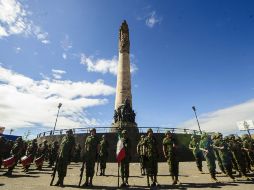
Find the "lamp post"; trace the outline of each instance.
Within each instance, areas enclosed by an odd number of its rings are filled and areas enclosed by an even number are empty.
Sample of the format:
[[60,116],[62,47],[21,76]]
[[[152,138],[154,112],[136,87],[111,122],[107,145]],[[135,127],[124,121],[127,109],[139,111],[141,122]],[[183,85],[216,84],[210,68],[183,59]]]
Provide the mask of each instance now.
[[199,129],[201,135],[202,133],[199,122],[197,117],[196,110],[195,106],[192,106],[193,111],[194,111],[197,122]]
[[59,111],[62,105],[62,103],[59,103],[58,106],[58,111],[55,123],[53,131],[53,136],[55,131],[56,126],[59,113]]

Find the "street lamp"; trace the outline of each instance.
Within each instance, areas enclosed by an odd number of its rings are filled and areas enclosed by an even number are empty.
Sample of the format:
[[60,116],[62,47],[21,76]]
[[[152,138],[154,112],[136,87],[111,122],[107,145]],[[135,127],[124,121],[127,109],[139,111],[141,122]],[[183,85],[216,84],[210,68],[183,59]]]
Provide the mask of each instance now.
[[53,136],[55,131],[55,130],[58,117],[60,108],[61,108],[62,104],[63,103],[59,103],[58,106],[58,111],[55,123],[53,131]]
[[194,111],[197,122],[199,129],[201,135],[202,133],[199,122],[197,117],[196,110],[195,106],[192,106],[193,111]]

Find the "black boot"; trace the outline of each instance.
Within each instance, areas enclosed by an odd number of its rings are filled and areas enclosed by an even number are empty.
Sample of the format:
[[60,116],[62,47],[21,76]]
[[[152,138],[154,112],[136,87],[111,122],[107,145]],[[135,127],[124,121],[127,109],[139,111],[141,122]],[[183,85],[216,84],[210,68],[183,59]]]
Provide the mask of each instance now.
[[4,176],[12,176],[12,170],[8,170],[7,172],[2,175]]
[[88,181],[88,177],[86,177],[86,180],[85,183],[81,186],[86,187],[89,185]]
[[90,181],[89,186],[93,186],[93,182],[91,181],[93,181],[93,177],[90,177]]
[[61,177],[60,180],[59,186],[62,187],[64,187],[63,180],[64,182],[64,177]]

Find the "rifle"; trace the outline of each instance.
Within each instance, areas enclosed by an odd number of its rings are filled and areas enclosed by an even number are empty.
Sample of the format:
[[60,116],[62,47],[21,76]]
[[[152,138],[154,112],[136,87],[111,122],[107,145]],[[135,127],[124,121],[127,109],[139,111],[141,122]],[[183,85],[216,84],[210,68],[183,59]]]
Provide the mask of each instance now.
[[50,184],[50,186],[52,186],[54,181],[55,175],[58,167],[59,157],[58,157],[56,161],[54,169],[52,175],[51,174],[52,178]]
[[80,187],[82,181],[84,169],[85,165],[85,161],[83,161],[82,166],[80,170],[81,171],[80,176],[80,178],[78,186]]

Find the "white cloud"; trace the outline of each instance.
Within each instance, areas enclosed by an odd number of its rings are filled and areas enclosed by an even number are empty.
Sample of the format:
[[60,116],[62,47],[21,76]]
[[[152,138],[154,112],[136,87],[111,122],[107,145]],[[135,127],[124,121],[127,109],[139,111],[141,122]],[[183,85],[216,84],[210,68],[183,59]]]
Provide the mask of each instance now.
[[30,12],[26,11],[25,9],[18,0],[0,0],[0,38],[9,37],[7,36],[22,34],[29,36],[30,35],[34,36],[40,41],[45,44],[49,43],[48,37],[48,33],[42,31],[40,27],[34,24],[29,18]]
[[54,79],[61,79],[63,74],[67,73],[65,72],[67,71],[60,70],[52,69],[52,74]]
[[158,16],[155,10],[152,10],[151,6],[146,6],[148,7],[144,7],[142,13],[143,11],[143,15],[141,15],[137,16],[137,20],[140,21],[145,21],[146,26],[150,27],[148,28],[152,28],[156,25],[161,23],[162,21],[162,17]]
[[64,51],[67,51],[72,48],[72,42],[67,34],[66,34],[64,38],[60,43],[62,48],[63,48]]
[[[114,94],[115,90],[114,88],[105,84],[103,80],[98,80],[92,83],[83,81],[74,82],[69,80],[57,80],[45,79],[38,81],[23,75],[14,72],[1,66],[0,67],[0,112],[1,118],[0,125],[4,126],[8,129],[13,128],[36,127],[36,126],[47,127],[53,127],[57,109],[57,106],[60,101],[63,105],[59,117],[57,128],[70,128],[96,124],[97,120],[94,118],[89,118],[85,111],[86,108],[95,106],[104,105],[108,102],[106,96]],[[61,70],[54,70],[55,73],[65,73]]]
[[20,53],[22,49],[20,47],[16,47],[15,50],[16,53]]
[[151,11],[153,12],[149,13],[149,15],[146,19],[145,21],[147,26],[151,28],[152,28],[157,24],[159,24],[162,20],[162,18],[161,18],[156,15],[156,11]]
[[[110,73],[114,75],[118,74],[117,73],[117,70],[118,60],[116,56],[114,56],[111,60],[109,59],[94,59],[92,56],[88,57],[84,54],[81,54],[80,63],[87,66],[87,71],[92,72],[97,72],[105,74],[106,73]],[[130,67],[131,72],[134,72],[138,70],[137,66],[135,64],[131,63],[131,69]]]
[[62,54],[62,58],[66,60],[67,59],[67,55],[68,54],[64,53]]
[[[214,131],[218,132],[222,132],[226,134],[239,132],[237,127],[236,122],[244,120],[250,120],[248,119],[254,120],[254,99],[252,99],[248,101],[237,105],[222,109],[209,113],[203,114],[199,116],[199,120],[202,131],[203,130],[211,132]],[[177,126],[183,128],[198,129],[197,123],[195,118],[192,119],[187,121]]]

